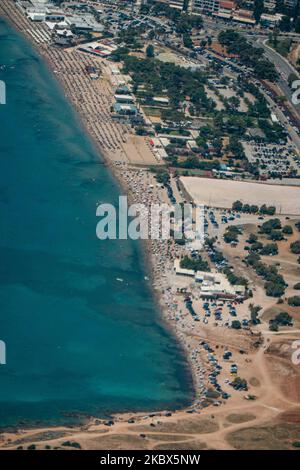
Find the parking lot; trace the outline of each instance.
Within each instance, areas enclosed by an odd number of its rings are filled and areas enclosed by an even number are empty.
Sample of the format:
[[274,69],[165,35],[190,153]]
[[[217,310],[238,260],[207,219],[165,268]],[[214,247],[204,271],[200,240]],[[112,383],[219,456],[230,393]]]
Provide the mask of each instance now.
[[254,142],[243,142],[244,151],[249,162],[257,164],[260,175],[269,176],[275,174],[281,177],[288,177],[293,172],[299,173],[300,166],[299,157],[295,150],[294,146],[291,144],[283,145],[275,144],[277,145],[263,143],[259,143],[252,141]]

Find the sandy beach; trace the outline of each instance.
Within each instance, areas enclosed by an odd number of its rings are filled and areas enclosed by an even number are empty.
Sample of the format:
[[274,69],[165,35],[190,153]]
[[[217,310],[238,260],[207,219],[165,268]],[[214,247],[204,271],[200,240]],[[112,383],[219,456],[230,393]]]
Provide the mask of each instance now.
[[[241,331],[233,334],[231,330],[195,323],[184,307],[183,298],[178,299],[173,267],[174,259],[183,255],[184,249],[173,241],[159,240],[150,240],[144,243],[154,295],[160,307],[162,321],[177,339],[187,358],[194,385],[194,398],[188,408],[175,411],[163,410],[159,412],[129,413],[116,414],[109,420],[88,416],[84,425],[45,427],[38,426],[31,429],[8,430],[0,434],[0,449],[26,449],[31,446],[37,449],[70,449],[76,447],[67,443],[76,442],[81,449],[130,449],[183,450],[255,448],[258,444],[257,433],[261,436],[262,446],[279,448],[278,432],[286,433],[286,443],[295,440],[300,434],[299,375],[297,369],[290,362],[291,345],[284,342],[281,336]],[[112,120],[110,110],[114,93],[109,66],[103,61],[96,60],[73,49],[64,50],[52,47],[40,39],[46,32],[44,25],[30,23],[11,0],[1,0],[0,12],[12,25],[33,43],[65,90],[65,95],[76,110],[83,125],[99,150],[99,157],[103,158],[122,187],[133,202],[142,203],[149,207],[154,203],[166,202],[166,194],[158,185],[152,173],[147,170],[147,166],[160,164],[144,137],[132,135],[126,125]],[[223,352],[230,347],[238,360],[241,374],[251,384],[251,393],[256,396],[255,402],[248,401],[246,393],[233,391],[229,401],[220,400],[220,406],[208,406],[205,397],[208,384],[208,376],[213,370],[208,360],[207,351],[200,345],[204,340],[214,347],[216,356],[221,364]],[[91,80],[85,68],[97,64],[101,74],[99,80]],[[191,193],[192,189],[187,185],[187,192],[196,199],[204,196]],[[297,334],[290,331],[289,340],[297,339]],[[223,186],[218,193],[219,199],[225,195]],[[280,375],[278,364],[288,372]],[[246,189],[244,198],[254,192]],[[214,191],[219,181],[213,181]],[[234,200],[238,199],[238,194],[233,193]],[[263,289],[259,285],[258,294]],[[226,378],[230,374],[226,368]]]
[[[43,29],[43,25],[30,23],[11,1],[7,0],[1,4],[0,11],[7,20],[20,32],[26,36],[42,56],[53,74],[59,81],[65,91],[65,95],[75,108],[83,127],[99,150],[99,158],[104,159],[105,163],[110,169],[131,202],[145,204],[149,209],[151,204],[158,204],[166,202],[164,193],[158,188],[153,174],[143,167],[160,163],[150,149],[144,137],[137,136],[130,134],[126,125],[112,120],[110,110],[113,98],[113,89],[109,79],[108,67],[101,61],[95,60],[88,56],[71,49],[63,50],[35,42],[35,35],[29,32],[36,29]],[[169,244],[167,240],[146,240],[143,244],[155,299],[161,312],[161,320],[175,337],[187,358],[190,367],[191,379],[194,384],[194,391],[195,401],[191,403],[191,407],[201,407],[198,386],[204,391],[203,380],[205,369],[198,364],[197,340],[186,333],[184,323],[178,324],[175,320],[175,312],[176,308],[172,303],[173,296],[167,274],[173,271],[173,262],[174,258],[181,255],[182,249],[173,242]],[[101,70],[101,80],[91,80],[86,71],[86,67],[96,64]]]

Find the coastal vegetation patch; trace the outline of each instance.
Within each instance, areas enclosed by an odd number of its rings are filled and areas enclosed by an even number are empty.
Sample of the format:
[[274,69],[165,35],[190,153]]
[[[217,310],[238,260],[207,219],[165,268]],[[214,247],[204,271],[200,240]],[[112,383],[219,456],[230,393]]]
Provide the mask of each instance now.
[[[157,424],[156,428],[152,429],[151,428],[151,432],[155,432],[186,433],[192,434],[193,433],[209,433],[216,432],[219,428],[218,423],[212,420],[208,419],[192,419],[182,419],[176,422],[164,422]],[[131,428],[131,430],[138,431],[149,431],[149,426],[136,426]]]
[[254,420],[255,418],[256,420],[256,415],[255,415],[251,413],[232,413],[227,416],[226,419],[229,423],[236,424],[238,424]]
[[281,423],[283,424],[269,425],[258,427],[250,427],[245,429],[241,429],[232,433],[227,436],[227,442],[237,450],[290,450],[292,441],[296,441],[300,434],[300,424]]

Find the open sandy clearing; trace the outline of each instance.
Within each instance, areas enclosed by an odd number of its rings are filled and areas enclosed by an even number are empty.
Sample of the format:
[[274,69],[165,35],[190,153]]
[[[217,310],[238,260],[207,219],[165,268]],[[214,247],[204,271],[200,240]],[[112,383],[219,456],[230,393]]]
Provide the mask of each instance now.
[[227,180],[193,177],[181,177],[180,179],[189,195],[196,203],[219,208],[231,208],[234,201],[239,200],[245,203],[260,205],[265,204],[269,206],[274,205],[279,213],[291,215],[300,215],[300,188],[292,186],[273,185],[261,183]]

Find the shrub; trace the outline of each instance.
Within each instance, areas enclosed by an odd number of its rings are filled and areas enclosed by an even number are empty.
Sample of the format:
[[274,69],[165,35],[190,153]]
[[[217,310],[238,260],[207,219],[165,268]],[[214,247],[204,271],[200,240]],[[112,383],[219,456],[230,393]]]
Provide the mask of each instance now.
[[288,299],[288,305],[298,307],[300,306],[300,296],[293,296]]
[[256,306],[252,304],[249,304],[249,308],[251,316],[251,322],[253,325],[257,325],[257,324],[261,323],[259,317],[258,319],[258,315],[262,307],[258,305]]
[[262,205],[259,212],[261,213],[259,214],[268,215],[274,215],[276,211],[276,207],[275,206],[271,206],[267,207],[264,203],[264,205]]
[[201,256],[200,256],[196,259],[192,259],[187,256],[185,256],[180,262],[180,267],[184,269],[188,269],[196,271],[210,271],[209,265],[208,265],[207,261],[203,260]]
[[270,331],[278,331],[280,325],[281,326],[291,326],[293,325],[292,321],[292,317],[286,312],[282,312],[277,315],[276,315],[274,319],[270,319],[269,323],[269,327]]
[[234,329],[241,329],[241,322],[238,320],[233,320],[231,324],[231,327]]
[[257,241],[258,242],[253,243],[251,247],[251,251],[256,252],[257,252],[263,249],[263,244],[261,242]]
[[233,381],[232,384],[233,388],[237,390],[242,390],[247,391],[248,389],[248,385],[246,379],[241,379],[240,377],[236,377]]
[[243,203],[240,201],[239,200],[235,201],[232,205],[232,210],[237,211],[242,211],[243,207]]
[[281,230],[271,230],[271,231],[268,237],[270,240],[279,241],[284,239],[284,238],[283,234]]
[[275,318],[274,319],[278,324],[283,326],[292,325],[292,317],[286,312],[282,312],[278,314],[277,314]]
[[289,225],[285,225],[282,230],[284,234],[289,235],[293,234],[293,230],[291,226]]
[[62,446],[72,447],[74,448],[81,449],[81,445],[77,442],[73,441],[66,441],[62,443]]
[[261,249],[260,254],[263,255],[268,255],[266,256],[273,255],[277,255],[278,253],[278,245],[275,243],[270,243],[268,244],[267,244]]
[[223,272],[227,277],[227,278],[231,285],[242,285],[247,286],[248,284],[248,280],[245,278],[241,276],[237,276],[229,267],[225,267],[227,268],[224,268]]
[[284,294],[285,290],[285,289],[284,285],[275,283],[273,282],[266,282],[264,287],[265,287],[266,294],[267,296],[276,297],[280,297]]
[[281,224],[280,219],[276,218],[275,219],[271,219],[263,223],[260,229],[260,232],[266,234],[270,234],[272,230],[276,230],[281,229]]
[[224,235],[224,241],[227,243],[237,242],[238,240],[238,236],[241,232],[241,231],[238,227],[234,226],[228,226]]
[[245,241],[250,244],[256,243],[258,238],[256,234],[252,233],[250,233],[249,238]]
[[291,252],[295,254],[300,254],[300,240],[298,240],[296,241],[292,243],[291,242],[290,248]]
[[277,323],[273,320],[270,320],[269,323],[269,330],[272,331],[277,332],[279,328]]
[[157,173],[156,178],[157,182],[164,185],[168,184],[170,181],[170,176],[168,172],[167,171],[164,171]]

